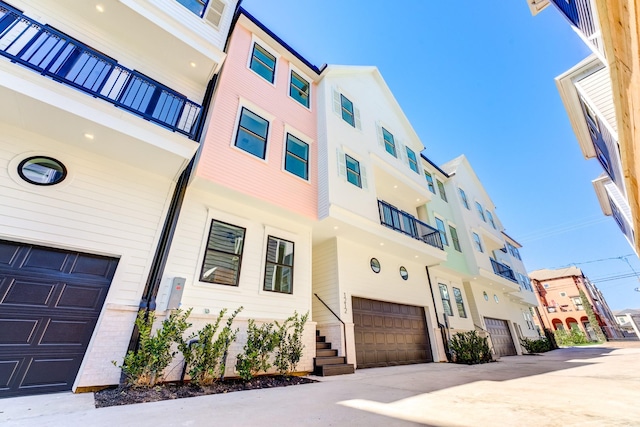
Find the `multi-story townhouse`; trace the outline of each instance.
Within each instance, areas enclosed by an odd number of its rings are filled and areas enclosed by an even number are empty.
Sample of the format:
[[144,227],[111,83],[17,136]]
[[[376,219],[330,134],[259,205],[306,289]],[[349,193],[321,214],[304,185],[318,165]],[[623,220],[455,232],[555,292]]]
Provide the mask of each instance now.
[[[455,263],[449,261],[435,268],[435,273],[444,290],[448,290],[447,280],[457,280],[458,285],[462,281],[463,288],[454,292],[464,294],[464,298],[458,298],[468,306],[468,319],[456,319],[456,310],[447,309],[450,318],[446,321],[455,328],[479,329],[488,333],[496,356],[521,354],[522,350],[519,344],[520,338],[535,338],[539,335],[533,323],[531,308],[537,304],[519,252],[520,245],[506,233],[495,211],[495,206],[466,158],[463,154],[440,167],[448,176],[448,186],[442,186],[447,192],[448,213],[450,217],[440,219],[447,224],[438,225],[450,257],[457,252],[464,255],[457,258]],[[437,223],[440,214],[446,210],[432,203],[434,207],[427,205]],[[458,308],[457,317],[462,317],[462,309]]]
[[640,137],[640,132],[635,124],[640,118],[640,110],[636,107],[640,102],[640,54],[637,49],[640,33],[634,20],[640,12],[632,0],[528,0],[532,15],[536,14],[551,4],[562,14],[594,53],[593,57],[583,61],[556,79],[559,90],[585,157],[598,157],[606,172],[593,181],[600,204],[605,215],[613,216],[636,253],[640,253],[640,238],[634,234],[640,223],[640,196],[637,179],[640,174],[640,150],[636,147]]
[[319,221],[313,232],[313,318],[321,334],[329,338],[342,356],[359,368],[444,360],[445,356],[434,310],[434,295],[427,268],[447,259],[437,230],[424,222],[417,208],[436,196],[427,187],[419,156],[423,146],[377,69],[373,67],[328,66],[318,88],[319,201],[318,205]]
[[608,339],[622,338],[622,334],[616,321],[604,297],[597,287],[587,278],[579,268],[574,267],[559,269],[544,269],[532,271],[530,275],[537,299],[540,316],[536,318],[536,323],[543,322],[540,326],[553,331],[563,329],[579,328],[590,340],[596,341],[597,337],[592,326],[589,321],[585,306],[585,301],[581,298],[580,291],[583,292],[596,317],[600,327]]
[[82,2],[9,0],[0,2],[0,287],[0,397],[39,393],[118,383],[121,372],[111,364],[125,353],[177,179],[196,151],[208,86],[226,58],[223,49],[236,4],[235,0],[191,2],[175,0]]
[[[234,322],[242,330],[228,355],[227,374],[234,375],[235,358],[242,347],[248,319],[263,321],[281,321],[297,312],[301,314],[311,311],[311,247],[312,225],[317,219],[318,182],[317,91],[320,70],[312,65],[241,7],[228,42],[226,63],[220,75],[202,145],[182,207],[158,296],[158,310],[177,308],[170,293],[176,284],[184,290],[177,299],[181,307],[193,309],[190,319],[195,329],[213,321],[222,309],[233,310],[244,307]],[[305,354],[297,369],[311,372],[315,353],[315,325],[310,320],[305,329]]]

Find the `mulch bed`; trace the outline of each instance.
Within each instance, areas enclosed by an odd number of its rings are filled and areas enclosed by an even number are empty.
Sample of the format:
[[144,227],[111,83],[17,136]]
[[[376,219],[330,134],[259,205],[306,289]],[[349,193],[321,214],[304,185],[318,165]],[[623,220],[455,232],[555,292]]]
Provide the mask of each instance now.
[[294,376],[260,376],[247,381],[239,379],[230,379],[215,383],[210,386],[201,387],[189,384],[171,383],[160,384],[154,387],[124,387],[112,388],[99,391],[94,394],[96,408],[175,399],[232,392],[237,391],[290,386],[318,382],[309,378]]

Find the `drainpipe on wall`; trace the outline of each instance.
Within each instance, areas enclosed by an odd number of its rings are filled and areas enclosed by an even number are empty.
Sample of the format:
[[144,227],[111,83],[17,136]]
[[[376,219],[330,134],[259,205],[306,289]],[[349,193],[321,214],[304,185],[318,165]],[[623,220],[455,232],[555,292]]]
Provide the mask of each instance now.
[[425,266],[426,271],[427,275],[429,288],[433,303],[434,312],[438,326],[440,330],[441,336],[443,343],[443,345],[448,362],[451,362],[452,358],[448,344],[447,334],[447,330],[446,326],[440,323],[436,307],[435,297],[434,297],[431,279],[430,275],[429,266]]
[[[156,299],[168,257],[169,252],[190,177],[195,164],[196,153],[188,165],[178,178],[156,250],[154,256],[149,274],[139,306],[139,310],[145,310],[145,319],[151,311],[156,311]],[[202,114],[193,140],[200,141],[204,130],[206,120],[219,74],[215,74],[208,85],[203,99]],[[135,324],[127,351],[137,351],[139,340],[139,331]]]

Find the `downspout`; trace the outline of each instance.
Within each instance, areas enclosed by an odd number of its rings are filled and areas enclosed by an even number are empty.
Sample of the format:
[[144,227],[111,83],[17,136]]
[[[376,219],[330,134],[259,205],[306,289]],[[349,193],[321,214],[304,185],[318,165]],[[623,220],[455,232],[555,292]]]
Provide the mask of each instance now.
[[[186,192],[189,180],[195,164],[196,153],[178,178],[165,220],[159,241],[155,252],[150,271],[139,306],[139,310],[145,310],[145,319],[151,311],[156,311],[156,299],[168,257],[169,252]],[[219,73],[210,80],[205,92],[201,114],[193,140],[200,141],[205,128],[205,124],[213,97]],[[136,351],[139,341],[139,332],[135,324],[127,351]]]
[[452,360],[450,350],[448,345],[448,341],[446,333],[446,326],[440,323],[436,307],[436,303],[435,298],[433,292],[432,284],[430,275],[429,266],[425,266],[426,271],[427,275],[430,292],[432,299],[434,310],[434,312],[438,326],[439,327],[447,360],[449,363]]

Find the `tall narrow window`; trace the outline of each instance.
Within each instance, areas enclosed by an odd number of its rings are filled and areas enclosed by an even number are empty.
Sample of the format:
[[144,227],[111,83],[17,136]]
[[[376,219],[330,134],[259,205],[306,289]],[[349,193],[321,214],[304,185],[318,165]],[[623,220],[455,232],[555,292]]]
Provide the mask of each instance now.
[[439,218],[435,218],[436,225],[440,235],[441,240],[443,245],[448,245],[447,235],[446,234],[446,230],[444,222],[440,219]]
[[461,249],[459,239],[456,228],[450,225],[449,228],[453,245],[455,250],[461,252]]
[[274,82],[276,59],[274,55],[273,55],[256,43],[254,43],[254,47],[250,64],[251,69],[271,83]]
[[295,72],[291,70],[290,96],[304,106],[309,108],[310,102],[309,103],[310,86],[309,82],[308,82]]
[[416,155],[414,151],[408,147],[404,147],[406,148],[407,156],[410,168],[415,172],[419,174],[419,172]]
[[291,134],[287,134],[285,162],[285,170],[298,176],[308,181],[308,166],[309,146]]
[[440,197],[446,202],[448,201],[444,185],[441,181],[436,179],[437,187],[438,185],[438,190],[440,194]]
[[451,305],[450,298],[447,286],[444,284],[439,284],[439,287],[442,301],[443,305],[444,311],[448,316],[453,316],[452,306]]
[[436,193],[433,179],[432,175],[429,172],[425,171],[424,171],[426,182],[427,180],[428,190],[435,194]]
[[395,143],[394,136],[383,127],[382,130],[383,137],[384,141],[385,149],[387,152],[395,157],[397,157],[396,148]]
[[267,249],[264,284],[264,290],[269,291],[292,294],[293,278],[294,243],[280,238],[268,236]]
[[489,222],[495,230],[497,227],[494,220],[492,213],[488,210],[486,210],[486,215]]
[[345,154],[345,159],[347,176],[347,180],[354,185],[361,188],[362,186],[360,168],[359,162],[348,155]]
[[482,252],[484,252],[483,249],[481,241],[479,236],[477,233],[473,232],[472,234],[473,234],[474,245],[477,251]]
[[486,221],[486,219],[484,214],[484,210],[482,206],[479,202],[476,201],[475,204],[479,216],[485,223]]
[[462,294],[459,288],[453,287],[453,291],[459,315],[462,319],[467,317],[465,308],[463,300]]
[[353,127],[355,127],[354,108],[353,103],[347,98],[344,95],[340,94],[341,104],[342,118]]
[[235,146],[260,158],[265,159],[267,137],[269,122],[266,120],[243,107],[241,113],[238,130],[236,137]]
[[200,281],[233,286],[238,286],[238,285],[245,233],[245,229],[216,220],[212,220],[208,241],[200,277]]
[[470,210],[470,208],[465,191],[461,188],[458,188],[461,199],[466,209]]

